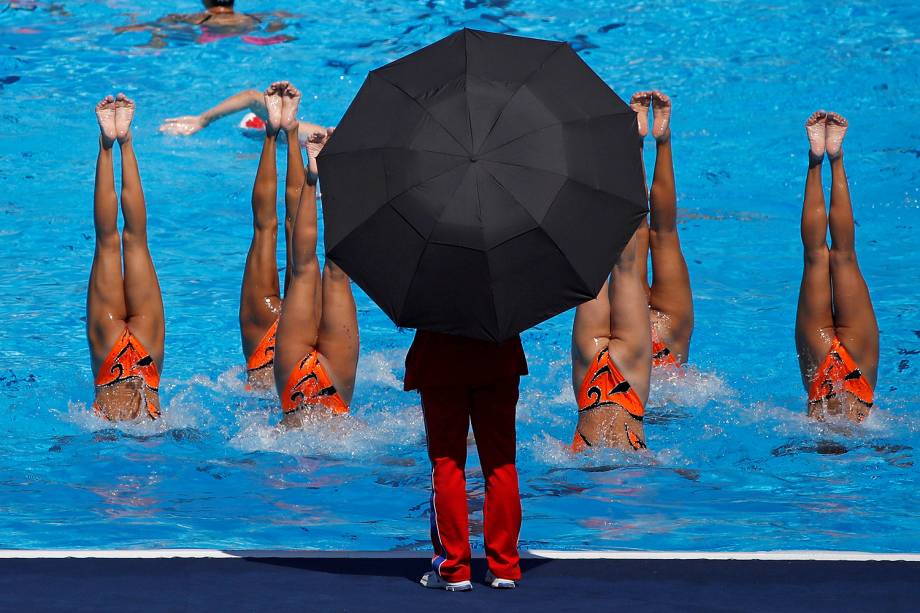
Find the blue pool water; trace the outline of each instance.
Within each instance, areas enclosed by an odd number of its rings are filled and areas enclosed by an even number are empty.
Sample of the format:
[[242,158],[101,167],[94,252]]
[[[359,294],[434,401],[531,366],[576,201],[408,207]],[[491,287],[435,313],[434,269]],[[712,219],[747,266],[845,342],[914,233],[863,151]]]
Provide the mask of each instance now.
[[[426,548],[429,475],[417,397],[400,391],[403,359],[412,334],[399,332],[356,287],[363,346],[353,416],[335,429],[278,434],[275,402],[245,394],[237,317],[239,285],[251,231],[249,196],[260,144],[241,136],[230,118],[189,139],[158,134],[162,118],[199,111],[238,90],[289,77],[304,91],[303,116],[334,125],[369,70],[464,26],[567,41],[624,98],[636,89],[661,88],[674,98],[674,142],[683,242],[693,281],[697,322],[687,376],[654,381],[647,420],[651,459],[607,452],[573,457],[563,450],[575,423],[568,354],[572,312],[561,315],[523,336],[532,374],[524,381],[519,413],[519,453],[525,522],[520,542],[525,548],[710,550],[805,549],[917,551],[920,545],[917,451],[920,446],[920,265],[916,248],[920,223],[920,15],[913,2],[559,2],[544,0],[238,2],[246,10],[267,10],[275,5],[300,13],[285,30],[295,41],[263,47],[232,39],[198,45],[193,31],[171,32],[160,49],[146,46],[148,34],[113,35],[111,27],[197,6],[196,2],[67,1],[66,12],[0,7],[0,547],[179,547],[377,549]],[[91,193],[97,133],[91,107],[101,95],[123,90],[137,100],[136,142],[149,208],[149,236],[166,303],[167,339],[162,421],[115,427],[91,415],[92,378],[84,333],[85,286],[92,255]],[[804,118],[819,106],[848,115],[847,162],[855,205],[860,259],[882,328],[877,410],[863,426],[846,429],[806,421],[791,332],[801,267],[798,223],[805,166]],[[481,533],[482,480],[474,455],[470,471],[474,533]]]

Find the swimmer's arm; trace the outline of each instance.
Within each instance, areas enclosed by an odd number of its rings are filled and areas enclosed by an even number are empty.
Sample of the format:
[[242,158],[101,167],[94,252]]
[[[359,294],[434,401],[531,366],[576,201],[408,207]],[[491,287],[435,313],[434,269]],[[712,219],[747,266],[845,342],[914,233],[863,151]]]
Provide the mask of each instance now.
[[197,14],[169,14],[153,22],[128,25],[114,28],[114,33],[118,34],[128,32],[134,32],[156,30],[158,27],[180,23],[197,25],[201,23],[202,17]]
[[263,119],[267,119],[268,116],[264,101],[263,93],[255,89],[247,89],[231,96],[220,103],[216,106],[204,112],[202,116],[206,126],[220,118],[247,109]]
[[281,10],[278,11],[250,14],[260,21],[269,20],[265,28],[266,33],[273,33],[278,32],[287,28],[289,24],[284,20],[299,17],[299,15]]
[[224,100],[214,107],[205,111],[199,115],[192,115],[165,119],[159,131],[177,135],[191,135],[201,130],[222,117],[248,109],[262,119],[267,119],[267,114],[262,93],[254,89],[249,89],[235,94]]
[[151,30],[155,28],[155,25],[150,23],[144,23],[142,24],[135,24],[126,26],[122,26],[114,28],[113,31],[116,35],[117,34],[128,32],[135,32]]

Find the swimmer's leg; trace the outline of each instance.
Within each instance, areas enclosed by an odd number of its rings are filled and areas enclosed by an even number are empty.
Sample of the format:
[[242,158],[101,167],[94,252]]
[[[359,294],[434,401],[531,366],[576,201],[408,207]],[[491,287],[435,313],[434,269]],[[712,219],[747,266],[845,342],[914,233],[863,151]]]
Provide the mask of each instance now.
[[[321,293],[322,314],[320,319],[317,349],[331,368],[329,374],[342,399],[349,405],[353,394],[359,351],[359,336],[356,306],[352,292],[350,279],[335,263],[327,259],[323,271]],[[311,134],[307,144],[309,160],[307,183],[303,190],[310,190],[314,195],[312,202],[313,220],[316,216],[315,195],[315,182],[317,177],[316,157],[332,133],[332,129]]]
[[[830,269],[833,291],[834,324],[838,336],[854,358],[871,386],[875,388],[879,353],[879,337],[878,326],[867,285],[861,273],[856,257],[853,215],[842,151],[831,160],[832,181],[829,223],[832,242],[830,252]],[[831,113],[828,118],[828,130],[845,128],[845,120]]]
[[[573,332],[573,387],[577,395],[590,365],[599,350],[607,348],[614,362],[645,405],[648,399],[651,364],[651,338],[646,288],[646,264],[648,248],[648,229],[644,221],[636,230],[614,267],[610,279],[597,298],[577,307]],[[630,448],[624,432],[612,431],[614,424],[622,421],[607,409],[580,412],[577,432],[589,444],[605,443]],[[625,415],[629,428],[644,442],[642,422]]]
[[322,313],[319,332],[318,348],[331,367],[330,375],[341,397],[347,404],[351,402],[354,389],[359,353],[359,335],[356,305],[351,289],[350,279],[336,264],[327,259],[324,267],[322,281]]
[[288,380],[297,363],[317,348],[322,302],[320,269],[316,251],[318,237],[315,186],[304,183],[292,233],[292,263],[290,281],[282,307],[280,321],[276,337],[274,368],[275,383],[279,396],[283,394]]
[[285,182],[285,218],[284,223],[286,254],[286,263],[284,284],[285,292],[290,282],[291,270],[292,236],[294,220],[300,199],[300,195],[306,176],[299,138],[299,122],[297,118],[297,111],[301,97],[301,93],[289,83],[282,97],[282,129],[286,131],[287,141],[287,166]]
[[[639,138],[640,159],[643,157],[644,147],[643,142],[648,133],[648,119],[652,92],[648,91],[640,91],[632,95],[629,103],[630,107],[637,115],[637,131]],[[643,175],[643,183],[647,185],[647,178],[643,159],[642,167]]]
[[[649,307],[664,316],[665,321],[653,321],[661,339],[676,356],[680,363],[687,362],[690,339],[694,324],[693,303],[688,268],[682,252],[676,224],[676,193],[669,123],[671,102],[666,96],[659,92],[652,92],[655,121],[654,128],[657,145],[657,154],[650,196],[650,219],[649,240],[652,263],[652,282],[649,295]],[[667,112],[667,121],[663,117]]]
[[130,129],[130,122],[134,112],[134,102],[119,95],[121,99],[116,101],[116,121],[123,126],[118,139],[122,156],[122,187],[121,200],[124,223],[122,240],[124,255],[124,285],[128,322],[131,331],[150,353],[161,373],[164,354],[165,322],[163,302],[155,268],[148,248],[145,201]]
[[275,112],[274,121],[266,121],[266,133],[252,193],[253,235],[245,266],[241,290],[239,318],[244,356],[247,360],[256,349],[267,331],[279,316],[281,304],[280,288],[277,265],[277,242],[278,224],[276,204],[277,192],[277,174],[276,163],[278,115],[280,111],[280,98],[272,85],[266,92],[267,106]]
[[114,98],[108,96],[97,104],[96,111],[101,130],[100,144],[95,173],[94,202],[95,250],[87,291],[86,323],[93,373],[97,371],[125,327],[127,318],[122,271],[121,242],[117,226],[118,202],[115,190],[112,149],[115,138],[115,113]]
[[573,324],[571,353],[572,369],[572,384],[574,393],[577,396],[585,376],[595,357],[600,350],[608,346],[610,338],[610,318],[609,279],[603,286],[595,299],[582,303],[577,307]]
[[609,286],[610,320],[610,354],[618,368],[639,396],[643,406],[647,405],[651,367],[651,334],[649,324],[649,311],[645,291],[646,268],[649,234],[648,228],[643,222],[636,230],[612,270]]
[[824,149],[823,145],[825,113],[819,112],[812,115],[806,123],[806,129],[810,140],[820,141],[822,145],[813,144],[809,154],[809,166],[806,177],[801,223],[801,239],[803,244],[804,264],[796,318],[795,337],[803,383],[808,390],[815,370],[829,350],[834,334],[830,273],[830,255],[826,244],[827,224],[827,213],[821,177]]

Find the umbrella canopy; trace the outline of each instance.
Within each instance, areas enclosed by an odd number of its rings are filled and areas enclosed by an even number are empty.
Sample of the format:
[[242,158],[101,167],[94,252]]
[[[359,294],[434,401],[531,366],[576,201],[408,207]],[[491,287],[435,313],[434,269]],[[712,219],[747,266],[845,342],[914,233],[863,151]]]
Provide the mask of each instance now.
[[372,70],[318,159],[322,188],[326,252],[398,325],[497,341],[503,340],[597,295],[619,254],[648,210],[635,113],[579,57],[568,44],[465,29],[379,69]]

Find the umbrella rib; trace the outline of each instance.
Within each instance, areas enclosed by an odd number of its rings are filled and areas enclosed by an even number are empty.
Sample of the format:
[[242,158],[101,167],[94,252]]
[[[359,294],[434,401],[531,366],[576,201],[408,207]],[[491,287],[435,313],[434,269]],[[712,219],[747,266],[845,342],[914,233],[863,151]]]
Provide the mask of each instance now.
[[468,42],[469,35],[468,31],[464,30],[464,59],[465,63],[464,70],[464,91],[467,108],[468,129],[469,129],[471,147],[475,147],[475,139],[472,125],[471,110],[469,95],[469,40]]
[[404,95],[414,103],[440,127],[458,144],[463,151],[468,151],[468,148],[461,143],[447,128],[444,124],[443,124],[426,108],[414,97],[397,84],[372,71],[369,75],[374,75]]
[[495,119],[490,127],[485,133],[486,140],[504,114],[511,102],[515,97],[537,72],[541,70],[546,63],[551,58],[561,49],[568,45],[564,43],[560,43],[556,48],[545,57],[538,67],[535,68],[519,85],[508,99]]
[[[348,239],[368,219],[385,206],[389,206],[395,212],[417,233],[421,236],[423,235],[397,210],[390,205],[391,201],[407,193],[412,190],[438,178],[458,168],[462,164],[457,164],[418,183],[411,186],[387,199],[387,201],[373,213],[344,236],[335,244],[338,245]],[[427,240],[427,237],[422,237]]]
[[544,169],[539,169],[522,164],[516,164],[509,162],[493,160],[488,160],[489,163],[501,164],[533,170],[550,174],[561,177],[567,180],[591,190],[613,196],[627,202],[631,202],[630,198],[616,192],[604,190],[590,185],[564,174],[550,170]]
[[[411,278],[414,280],[417,274],[429,245],[432,244],[429,233],[429,237],[423,237],[426,242],[424,247],[416,263],[416,265]],[[392,199],[386,204],[415,231],[421,236],[421,233],[401,214],[390,203]],[[399,310],[397,319],[402,319],[403,314],[403,310],[405,307],[405,303],[408,297],[409,291],[408,289]],[[448,202],[453,199],[462,184],[462,179],[457,185]],[[444,213],[443,209],[441,214],[432,228],[436,227]],[[450,171],[449,170],[439,174],[438,176],[445,174]],[[409,289],[412,287],[412,282],[410,282]],[[450,170],[457,168],[456,166]],[[419,186],[414,186],[412,189]],[[445,211],[447,207],[445,204]],[[418,185],[421,185],[423,182]]]
[[[483,170],[529,215],[534,221],[543,234],[547,237],[560,254],[568,261],[566,254],[552,236],[543,229],[539,221],[536,220],[531,213],[515,196],[501,181],[485,168]],[[574,267],[570,266],[575,275],[584,287],[590,287]],[[527,232],[533,231],[527,230],[516,236],[510,237],[501,243],[492,247],[492,249]],[[566,183],[562,183],[553,198],[554,201]]]
[[546,129],[558,126],[564,126],[574,124],[581,122],[587,122],[607,117],[613,117],[625,114],[625,112],[611,112],[593,116],[586,118],[580,118],[563,121],[559,121],[539,127],[519,135],[512,139],[496,145],[487,151],[480,153],[480,157],[493,152],[500,148],[515,142],[525,137],[529,136]]
[[374,147],[344,151],[338,151],[326,154],[323,157],[328,159],[332,157],[351,154],[357,154],[374,151],[385,151],[389,150],[402,151],[409,151],[421,153],[428,153],[459,158],[466,160],[469,156],[454,153],[424,149],[415,149],[407,147],[389,146],[381,146],[379,147]]
[[[491,264],[488,251],[486,248],[483,253],[485,260],[488,277],[488,287],[492,288],[493,278]],[[490,292],[493,312],[495,319],[496,331],[499,327],[499,315],[494,292]],[[480,205],[480,217],[481,215],[481,210],[482,196],[480,192],[480,186],[477,173],[474,173],[474,178],[476,182],[476,186],[477,194]],[[491,174],[486,171],[487,174]]]

